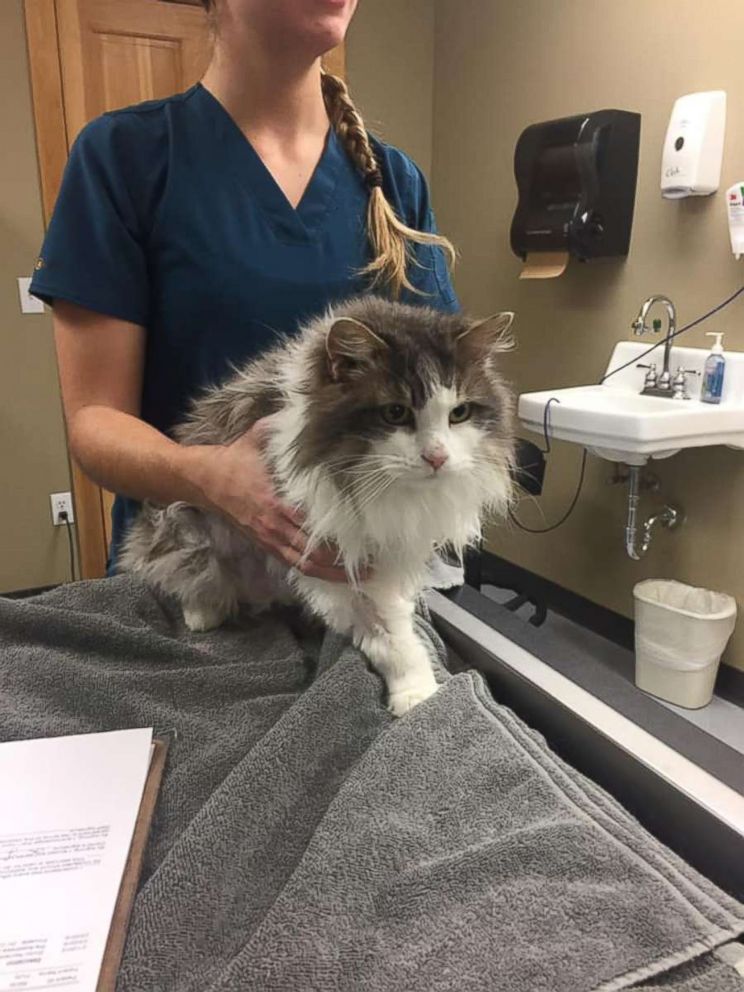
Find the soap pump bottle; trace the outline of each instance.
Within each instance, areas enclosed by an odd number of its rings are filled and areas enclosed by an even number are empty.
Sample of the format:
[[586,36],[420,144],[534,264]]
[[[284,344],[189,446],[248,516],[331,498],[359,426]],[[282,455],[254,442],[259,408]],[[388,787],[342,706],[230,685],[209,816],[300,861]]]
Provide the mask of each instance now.
[[718,332],[713,332],[705,335],[716,339],[709,355],[705,362],[701,396],[702,402],[717,404],[721,402],[725,368],[725,362],[724,353],[721,341],[724,333]]

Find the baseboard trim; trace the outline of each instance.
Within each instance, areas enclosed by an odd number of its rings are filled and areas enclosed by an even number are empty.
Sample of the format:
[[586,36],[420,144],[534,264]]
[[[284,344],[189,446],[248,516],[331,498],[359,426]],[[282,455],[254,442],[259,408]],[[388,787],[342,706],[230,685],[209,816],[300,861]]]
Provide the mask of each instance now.
[[[472,552],[466,559],[465,577],[467,584],[478,590],[485,584],[517,591],[547,610],[551,610],[614,643],[629,650],[634,651],[634,620],[592,601],[548,579],[488,551]],[[744,708],[744,671],[725,664],[720,668],[716,689],[717,695]]]
[[466,583],[478,589],[483,585],[492,585],[517,590],[533,600],[625,648],[634,649],[634,625],[633,620],[586,598],[548,579],[488,551],[475,552],[466,561]]

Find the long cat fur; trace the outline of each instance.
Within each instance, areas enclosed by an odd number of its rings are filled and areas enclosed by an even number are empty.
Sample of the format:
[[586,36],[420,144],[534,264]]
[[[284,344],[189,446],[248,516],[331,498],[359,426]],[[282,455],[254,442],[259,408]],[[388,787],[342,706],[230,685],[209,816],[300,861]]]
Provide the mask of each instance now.
[[[410,306],[367,295],[337,305],[194,401],[188,418],[173,432],[182,444],[227,444],[237,439],[260,418],[270,416],[265,456],[280,497],[305,513],[311,546],[324,541],[335,543],[351,580],[348,585],[326,582],[289,569],[216,514],[178,502],[164,508],[146,503],[125,540],[120,565],[181,602],[186,624],[193,630],[210,630],[235,613],[241,601],[259,606],[299,600],[335,630],[350,634],[386,681],[390,711],[400,715],[437,690],[428,653],[414,631],[413,614],[433,550],[447,544],[459,553],[479,537],[486,513],[504,514],[510,499],[513,452],[513,402],[498,368],[499,354],[512,344],[507,334],[514,314],[506,313],[481,321],[420,306]],[[437,471],[423,456],[434,450],[448,459]],[[396,427],[382,418],[400,415],[399,406],[407,408],[409,421]],[[461,404],[471,404],[471,415],[461,423],[449,423],[464,410]]]

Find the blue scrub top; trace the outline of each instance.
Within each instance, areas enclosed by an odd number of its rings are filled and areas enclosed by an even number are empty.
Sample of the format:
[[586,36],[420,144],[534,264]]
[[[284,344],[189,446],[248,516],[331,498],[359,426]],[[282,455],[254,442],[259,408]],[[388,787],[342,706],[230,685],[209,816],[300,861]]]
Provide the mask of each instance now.
[[[221,382],[235,365],[242,364],[331,304],[369,288],[358,272],[371,259],[365,230],[368,193],[362,178],[331,129],[321,158],[298,207],[293,209],[265,165],[227,111],[200,83],[183,94],[106,114],[87,125],[73,147],[30,290],[47,304],[61,298],[96,312],[145,326],[147,334],[141,418],[167,434],[201,388]],[[407,225],[427,232],[436,230],[425,179],[413,162],[398,149],[374,141],[388,199]],[[418,245],[408,278],[425,296],[404,293],[402,299],[453,311],[458,306],[440,248]],[[117,496],[113,513],[112,562],[128,523],[137,512],[137,502]]]

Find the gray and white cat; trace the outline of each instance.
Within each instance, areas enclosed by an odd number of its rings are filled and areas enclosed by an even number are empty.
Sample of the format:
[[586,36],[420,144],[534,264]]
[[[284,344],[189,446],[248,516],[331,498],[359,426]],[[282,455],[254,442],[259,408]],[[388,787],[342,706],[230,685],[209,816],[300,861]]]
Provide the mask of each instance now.
[[265,455],[278,492],[287,503],[304,511],[311,547],[325,541],[336,543],[350,580],[348,585],[327,582],[287,568],[218,515],[177,502],[165,508],[145,504],[126,541],[120,565],[181,602],[186,624],[193,630],[213,629],[236,612],[239,602],[263,606],[298,599],[336,631],[349,633],[387,683],[389,709],[399,716],[437,690],[428,652],[414,630],[414,609],[433,551],[446,544],[460,553],[478,538],[485,513],[504,513],[510,500],[513,453],[513,400],[499,373],[498,354],[510,347],[511,312],[477,322],[465,316],[363,296],[340,304],[197,400],[175,435],[183,444],[227,444],[241,437],[259,418],[270,415]]

